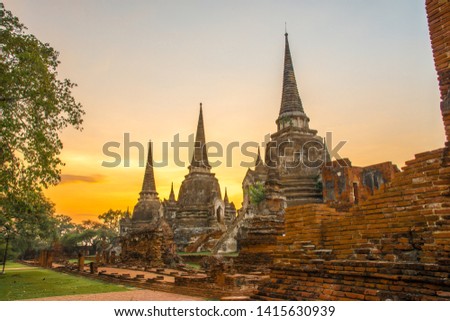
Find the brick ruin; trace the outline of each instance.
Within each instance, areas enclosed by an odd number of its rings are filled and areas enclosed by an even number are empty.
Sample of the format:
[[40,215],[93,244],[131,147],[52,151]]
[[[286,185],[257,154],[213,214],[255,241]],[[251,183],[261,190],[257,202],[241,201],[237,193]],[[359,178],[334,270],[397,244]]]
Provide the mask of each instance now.
[[175,245],[173,241],[173,233],[169,225],[164,220],[156,221],[154,226],[150,226],[144,229],[136,231],[133,231],[122,237],[121,244],[121,261],[130,264],[137,264],[145,262],[148,267],[159,267],[170,266],[175,267],[180,260],[175,251]]
[[236,217],[235,205],[229,201],[226,191],[223,200],[221,194],[220,185],[208,162],[202,107],[200,103],[200,111],[196,135],[196,143],[188,174],[182,183],[177,200],[172,186],[169,199],[161,202],[156,191],[151,144],[148,149],[148,159],[145,171],[142,189],[138,202],[134,208],[132,216],[127,213],[126,217],[120,221],[121,247],[121,261],[130,263],[140,261],[150,266],[161,266],[178,261],[176,251],[194,252],[211,250],[216,244],[218,240],[227,230]]
[[209,250],[214,246],[218,239],[227,229],[234,219],[236,214],[234,204],[230,203],[227,196],[222,199],[220,187],[219,183],[214,173],[211,173],[211,167],[208,162],[206,141],[203,118],[202,106],[200,103],[200,111],[195,140],[196,143],[188,174],[183,181],[180,188],[175,213],[172,220],[172,227],[174,231],[174,239],[179,251],[197,252]]
[[173,241],[173,232],[163,215],[163,208],[157,194],[153,166],[153,156],[151,143],[149,143],[147,160],[142,188],[138,202],[135,206],[131,218],[128,212],[125,217],[120,222],[120,245],[121,250],[120,257],[122,261],[130,263],[145,262],[148,266],[157,267],[168,265],[173,265],[180,260],[176,254],[175,245]]
[[[309,125],[297,88],[287,34],[285,48],[282,101],[277,123],[277,132],[272,135],[263,157],[259,156],[253,169],[248,170],[242,184],[244,196],[243,205],[236,216],[235,208],[226,195],[222,200],[219,182],[210,171],[206,151],[202,109],[200,113],[196,137],[197,147],[176,201],[173,186],[168,200],[156,201],[156,190],[142,194],[133,214],[120,222],[124,237],[122,258],[129,261],[131,256],[143,257],[158,264],[164,264],[164,253],[174,253],[175,249],[192,252],[210,250],[214,253],[239,251],[232,265],[218,257],[211,258],[206,276],[175,277],[175,285],[200,289],[210,283],[235,289],[244,283],[254,289],[258,285],[250,283],[252,273],[263,273],[271,276],[258,278],[259,286],[252,299],[264,300],[450,300],[450,157],[449,153],[450,123],[450,47],[450,5],[448,1],[428,0],[426,4],[432,46],[442,99],[441,108],[447,140],[443,148],[418,154],[400,170],[390,162],[363,167],[353,166],[350,160],[342,159],[331,162],[323,140]],[[263,186],[264,198],[256,202],[251,199],[250,190],[258,184]],[[141,221],[140,208],[152,214]],[[304,149],[305,144],[312,144],[312,149]]]
[[[391,175],[391,181],[383,184],[364,200],[350,208],[348,212],[339,211],[324,204],[312,204],[290,207],[286,210],[284,235],[278,237],[275,249],[270,249],[274,258],[269,281],[260,286],[254,299],[313,300],[450,300],[450,165],[449,143],[450,131],[450,96],[448,92],[450,81],[449,33],[450,29],[450,5],[448,1],[433,0],[426,3],[432,45],[442,98],[441,108],[447,140],[444,148],[418,154],[403,167],[401,172],[393,173],[390,164],[386,173]],[[335,191],[336,183],[324,188],[324,194]],[[343,195],[350,203],[353,198]]]
[[[347,211],[356,204],[365,200],[385,184],[391,181],[395,173],[399,172],[398,168],[390,162],[363,167],[352,166],[349,159],[341,159],[330,162],[325,140],[317,135],[317,131],[309,128],[310,119],[306,116],[298,90],[289,45],[288,36],[286,32],[282,97],[279,115],[276,121],[278,131],[271,136],[271,141],[266,145],[264,161],[258,156],[254,170],[248,169],[243,181],[243,205],[234,228],[236,231],[223,236],[229,240],[220,240],[224,243],[233,244],[229,239],[233,238],[240,253],[235,263],[241,271],[268,270],[273,263],[277,240],[284,232],[285,208],[306,204],[316,204],[325,203],[342,211]],[[257,204],[251,201],[250,190],[259,184],[264,186],[265,198]],[[223,247],[221,252],[227,252]]]
[[330,206],[342,211],[348,211],[352,206],[366,200],[384,185],[392,180],[395,174],[399,172],[398,168],[390,162],[381,163],[364,167],[354,167],[349,159],[341,159],[326,164],[322,169],[323,201]]

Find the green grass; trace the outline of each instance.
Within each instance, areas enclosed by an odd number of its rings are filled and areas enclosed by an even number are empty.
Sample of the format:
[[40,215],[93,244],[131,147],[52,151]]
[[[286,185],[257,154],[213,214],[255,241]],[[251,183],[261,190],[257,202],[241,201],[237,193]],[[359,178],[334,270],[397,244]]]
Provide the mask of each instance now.
[[[178,252],[176,253],[180,256],[208,256],[212,255],[211,252],[207,251],[203,251],[205,252]],[[221,255],[225,257],[237,257],[239,254],[239,252],[235,252],[231,253],[222,253],[218,254]]]
[[[79,276],[74,276],[45,269],[37,268],[31,268],[27,266],[16,263],[9,265],[7,261],[6,273],[0,276],[0,301],[20,300],[45,297],[56,296],[84,294],[112,292],[125,291],[130,289],[123,286],[111,284],[86,278]],[[22,267],[24,269],[16,269]]]
[[[78,259],[69,259],[69,261],[68,259],[69,263],[78,263]],[[90,264],[88,263],[94,262],[94,261],[86,259],[84,261],[85,264]]]
[[[22,268],[26,267],[25,265],[11,261],[6,261],[6,267],[5,265],[6,270],[4,271],[7,271],[9,269]],[[3,262],[1,262],[0,265],[0,270],[3,266]],[[1,269],[0,271],[1,273]]]
[[203,251],[205,252],[177,252],[178,255],[183,256],[207,256],[211,255],[211,252],[207,251]]
[[198,270],[201,269],[201,265],[200,264],[187,262],[186,265],[190,267]]

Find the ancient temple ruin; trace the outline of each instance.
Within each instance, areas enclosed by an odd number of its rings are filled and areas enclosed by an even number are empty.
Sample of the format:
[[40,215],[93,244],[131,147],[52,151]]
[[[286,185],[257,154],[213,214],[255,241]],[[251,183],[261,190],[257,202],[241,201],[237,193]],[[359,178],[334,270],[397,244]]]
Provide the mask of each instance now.
[[311,129],[297,88],[287,34],[285,40],[283,84],[281,106],[276,123],[278,128],[261,157],[259,150],[254,169],[248,169],[242,184],[244,201],[237,217],[234,205],[229,202],[226,190],[223,199],[218,180],[211,171],[205,145],[206,141],[202,107],[197,127],[195,152],[177,198],[173,186],[168,199],[160,202],[156,191],[150,145],[142,190],[132,215],[121,220],[122,248],[121,258],[124,262],[145,261],[145,267],[168,265],[176,261],[175,248],[180,251],[240,252],[232,261],[223,256],[209,256],[204,264],[205,274],[171,272],[174,283],[158,284],[159,280],[150,279],[145,283],[156,287],[181,291],[222,291],[226,288],[239,291],[251,285],[251,298],[261,300],[450,300],[450,187],[450,74],[449,37],[450,5],[448,1],[427,0],[426,5],[434,58],[441,92],[441,109],[447,141],[442,148],[417,154],[400,170],[390,162],[361,167],[353,165],[349,159],[329,159],[324,140]]
[[[242,184],[243,192],[243,205],[231,230],[223,236],[215,250],[219,252],[228,252],[238,248],[240,252],[235,265],[242,271],[268,268],[274,261],[273,253],[278,237],[285,235],[285,208],[306,204],[317,204],[326,203],[332,207],[345,211],[372,195],[383,186],[391,181],[398,168],[390,162],[363,167],[352,166],[349,159],[330,160],[325,140],[309,127],[310,120],[306,114],[299,94],[289,44],[288,36],[286,32],[285,41],[283,84],[279,114],[276,120],[277,130],[266,147],[263,160],[258,149],[258,157],[254,168],[247,171]],[[260,199],[254,199],[254,188],[260,189],[264,196]]]
[[210,250],[224,233],[236,217],[235,205],[229,201],[226,191],[224,197],[222,197],[219,183],[209,164],[207,154],[202,105],[200,103],[200,112],[197,127],[194,150],[188,173],[181,185],[177,200],[172,185],[169,199],[161,202],[156,191],[152,157],[151,144],[149,144],[148,160],[145,171],[142,189],[139,200],[134,209],[132,217],[126,216],[120,223],[121,228],[123,259],[136,258],[146,259],[153,258],[158,254],[148,254],[149,249],[153,250],[158,247],[151,245],[157,242],[162,242],[159,235],[162,231],[164,247],[168,247],[162,253],[169,252],[173,254],[175,249],[179,251],[195,252]]
[[165,217],[171,222],[174,233],[174,239],[178,250],[183,251],[193,252],[209,250],[214,246],[218,239],[227,229],[234,219],[236,211],[234,205],[228,201],[228,196],[222,197],[219,182],[212,171],[208,161],[202,105],[200,103],[200,110],[195,139],[195,145],[192,159],[188,168],[189,172],[185,177],[181,185],[178,196],[178,200],[175,201],[173,189],[168,201],[164,203],[165,207]]
[[299,94],[288,40],[288,36],[286,32],[285,37],[284,70],[281,103],[278,117],[276,121],[277,131],[271,135],[271,141],[266,145],[264,163],[260,161],[259,157],[254,171],[248,171],[243,183],[244,197],[244,204],[248,205],[248,192],[253,183],[257,181],[265,184],[267,189],[280,194],[286,199],[286,207],[306,203],[322,203],[321,174],[321,165],[328,160],[323,138],[317,135],[317,131],[309,128],[309,118],[306,114]]
[[120,221],[121,247],[121,260],[129,262],[144,262],[149,266],[161,266],[173,264],[176,259],[175,246],[173,242],[173,233],[170,226],[165,220],[163,214],[163,208],[157,194],[153,166],[153,161],[152,146],[149,142],[148,149],[148,154],[142,188],[138,201],[134,208],[131,218],[127,210],[127,216]]

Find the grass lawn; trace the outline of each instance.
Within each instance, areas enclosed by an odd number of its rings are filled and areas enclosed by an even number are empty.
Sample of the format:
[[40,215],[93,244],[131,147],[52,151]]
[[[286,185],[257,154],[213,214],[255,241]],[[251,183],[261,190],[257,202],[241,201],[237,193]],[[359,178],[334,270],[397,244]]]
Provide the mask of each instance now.
[[[178,252],[176,253],[180,256],[208,256],[212,255],[212,253],[208,251],[203,251],[205,252]],[[234,252],[232,253],[220,253],[219,255],[226,257],[237,257],[239,254],[239,252]]]
[[17,263],[7,262],[5,274],[0,275],[0,300],[4,301],[19,300],[55,296],[83,294],[100,293],[108,292],[125,291],[130,289],[123,286],[107,283],[78,276],[74,276],[45,269],[37,268],[33,268]]
[[[6,261],[5,271],[9,270],[8,269],[22,268],[26,267],[22,264],[11,261]],[[0,270],[3,266],[3,262],[0,262]],[[1,273],[1,269],[0,271]]]
[[202,252],[178,252],[176,253],[180,256],[210,256],[212,252],[206,251]]
[[[69,263],[78,263],[78,259],[69,259],[69,261],[68,259]],[[86,259],[84,261],[85,264],[90,264],[88,263],[94,262],[94,261]]]
[[186,265],[192,267],[190,268],[198,269],[196,270],[201,269],[201,265],[200,264],[187,262]]

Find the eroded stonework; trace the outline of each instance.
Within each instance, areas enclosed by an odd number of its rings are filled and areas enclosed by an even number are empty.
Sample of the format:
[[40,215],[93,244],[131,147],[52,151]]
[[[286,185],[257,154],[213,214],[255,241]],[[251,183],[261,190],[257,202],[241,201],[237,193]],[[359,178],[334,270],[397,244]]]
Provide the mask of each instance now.
[[236,211],[234,205],[228,201],[228,196],[222,197],[219,183],[215,175],[211,170],[206,151],[206,144],[202,106],[200,106],[200,113],[197,127],[196,138],[196,144],[190,166],[189,171],[181,185],[177,202],[166,202],[165,216],[172,222],[172,227],[174,231],[174,240],[179,251],[197,252],[210,250],[215,245],[222,234],[226,232],[227,228],[234,220]]
[[[192,252],[207,251],[212,249],[236,218],[236,210],[234,204],[229,201],[226,191],[223,199],[218,180],[211,171],[206,152],[206,145],[202,106],[200,106],[200,112],[196,136],[196,143],[188,174],[183,181],[179,191],[178,200],[176,200],[172,184],[171,192],[168,200],[160,202],[156,188],[152,163],[151,144],[149,148],[149,152],[142,190],[138,202],[134,208],[132,218],[128,215],[120,222],[122,239],[123,260],[133,259],[140,257],[145,260],[164,261],[164,256],[167,250],[159,251],[161,241],[165,248],[170,248],[174,247],[173,251]],[[163,230],[169,231],[161,234]]]
[[134,208],[132,218],[127,211],[126,217],[120,221],[121,247],[121,260],[128,263],[137,262],[142,263],[148,266],[157,267],[165,265],[173,265],[179,261],[175,250],[175,246],[173,242],[173,233],[170,226],[165,220],[163,213],[163,208],[156,191],[156,187],[153,169],[153,163],[151,143],[149,143],[148,155],[142,189],[137,203]]

